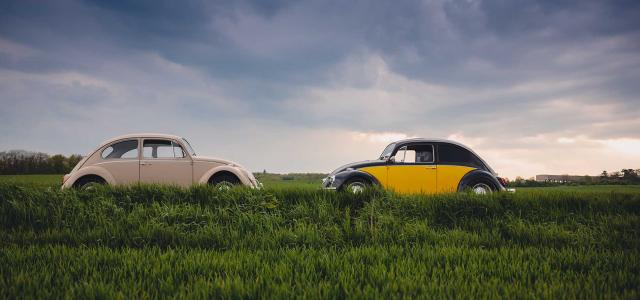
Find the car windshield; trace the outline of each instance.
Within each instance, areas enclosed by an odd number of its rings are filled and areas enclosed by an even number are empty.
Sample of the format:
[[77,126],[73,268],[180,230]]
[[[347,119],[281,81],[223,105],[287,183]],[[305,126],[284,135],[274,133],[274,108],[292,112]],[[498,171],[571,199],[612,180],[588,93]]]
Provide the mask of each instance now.
[[195,152],[190,144],[186,139],[182,138],[183,142],[184,142],[186,147],[187,147],[187,151],[189,152],[191,156],[196,156],[196,153]]
[[386,159],[390,157],[394,149],[396,144],[394,143],[390,144],[389,144],[383,151],[379,158],[381,160],[382,160]]

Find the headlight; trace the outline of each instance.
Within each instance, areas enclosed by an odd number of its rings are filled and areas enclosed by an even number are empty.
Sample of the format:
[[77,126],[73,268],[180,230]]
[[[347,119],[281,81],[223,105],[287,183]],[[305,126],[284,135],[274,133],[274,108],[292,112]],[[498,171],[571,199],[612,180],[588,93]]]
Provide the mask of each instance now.
[[330,186],[335,180],[335,175],[331,175],[333,176],[329,176],[323,179],[323,185],[328,186]]

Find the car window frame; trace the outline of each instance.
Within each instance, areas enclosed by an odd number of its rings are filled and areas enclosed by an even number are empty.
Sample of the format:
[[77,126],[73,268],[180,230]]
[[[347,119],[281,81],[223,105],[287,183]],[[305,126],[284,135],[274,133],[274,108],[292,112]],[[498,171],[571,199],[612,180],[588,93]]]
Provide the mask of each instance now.
[[[484,160],[472,150],[466,147],[453,143],[439,143],[437,148],[438,150],[437,162],[439,165],[458,166],[462,166],[489,171],[490,169]],[[456,147],[461,149],[466,152],[468,152],[471,156],[475,158],[480,165],[474,165],[466,163],[444,162],[441,161],[440,151],[440,147],[444,145]]]
[[[182,148],[183,146],[183,150],[190,150],[186,152],[190,157],[197,156],[197,155],[190,142],[183,137],[182,136],[179,140],[178,138],[179,146],[180,144]],[[185,147],[186,145],[186,149]]]
[[[183,144],[179,142],[172,138],[152,137],[148,137],[150,138],[142,138],[140,145],[142,145],[142,147],[140,147],[140,159],[143,160],[191,160],[190,152],[189,154],[187,150],[186,152]],[[175,157],[175,149],[174,151],[173,149],[174,157],[170,158],[167,157],[157,158],[150,157],[148,158],[144,156],[144,141],[147,140],[159,140],[168,141],[172,143],[172,147],[175,147],[174,144],[179,146],[183,149],[182,150],[185,155],[184,157]]]
[[[141,142],[139,138],[124,138],[126,139],[121,139],[108,144],[103,147],[99,150],[99,158],[103,161],[124,160],[139,160],[141,156]],[[102,154],[108,148],[116,144],[123,142],[130,141],[134,141],[134,139],[138,143],[137,147],[138,153],[136,157],[134,158],[104,158]]]
[[[392,155],[391,156],[395,158],[395,155],[396,157],[398,150],[399,152],[402,148],[406,148],[409,146],[419,146],[424,145],[431,146],[432,150],[432,161],[430,162],[414,162],[410,163],[402,162],[398,162],[394,160],[393,164],[400,165],[435,165],[437,160],[436,159],[436,148],[434,143],[430,143],[424,142],[426,143],[408,143],[397,145],[397,146],[394,150]],[[405,157],[406,159],[406,155],[405,153]]]

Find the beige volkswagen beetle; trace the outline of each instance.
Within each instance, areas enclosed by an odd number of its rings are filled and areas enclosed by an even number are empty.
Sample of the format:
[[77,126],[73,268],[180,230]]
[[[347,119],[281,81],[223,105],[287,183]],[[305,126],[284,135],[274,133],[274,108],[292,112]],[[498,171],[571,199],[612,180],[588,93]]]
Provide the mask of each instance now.
[[62,188],[88,188],[97,184],[124,185],[140,183],[153,183],[186,186],[199,183],[210,184],[225,188],[235,185],[243,185],[258,189],[261,185],[249,171],[237,164],[223,159],[204,157],[196,154],[186,139],[178,136],[163,134],[131,134],[116,137],[105,142],[79,162],[69,174],[64,175]]

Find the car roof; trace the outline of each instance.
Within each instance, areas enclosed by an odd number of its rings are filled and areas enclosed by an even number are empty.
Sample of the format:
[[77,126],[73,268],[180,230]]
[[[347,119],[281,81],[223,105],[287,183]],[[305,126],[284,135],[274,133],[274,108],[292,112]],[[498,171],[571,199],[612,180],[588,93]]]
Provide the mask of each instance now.
[[117,136],[110,139],[102,143],[101,146],[120,140],[126,139],[137,138],[161,138],[174,139],[178,140],[182,138],[182,137],[174,135],[169,134],[155,133],[131,133],[133,134],[129,134]]
[[439,143],[448,143],[458,145],[467,148],[466,146],[458,142],[452,140],[437,138],[411,138],[407,139],[399,140],[393,143],[400,144],[412,142],[420,142]]

